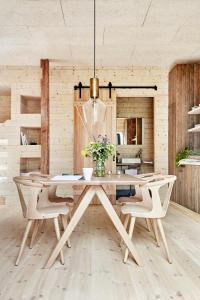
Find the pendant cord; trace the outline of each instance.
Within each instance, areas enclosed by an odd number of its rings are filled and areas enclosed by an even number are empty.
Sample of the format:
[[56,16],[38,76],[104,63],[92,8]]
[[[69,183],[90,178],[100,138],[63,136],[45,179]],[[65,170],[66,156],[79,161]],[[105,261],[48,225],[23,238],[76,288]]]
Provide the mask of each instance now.
[[96,67],[96,0],[94,0],[94,79],[96,75],[96,73],[95,75]]

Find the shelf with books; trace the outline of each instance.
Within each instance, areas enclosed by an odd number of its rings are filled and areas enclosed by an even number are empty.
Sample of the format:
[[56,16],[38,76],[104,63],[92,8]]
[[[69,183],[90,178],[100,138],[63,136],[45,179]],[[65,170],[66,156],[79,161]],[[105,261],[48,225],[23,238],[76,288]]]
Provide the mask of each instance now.
[[20,144],[23,145],[40,145],[41,143],[41,128],[39,127],[20,127]]

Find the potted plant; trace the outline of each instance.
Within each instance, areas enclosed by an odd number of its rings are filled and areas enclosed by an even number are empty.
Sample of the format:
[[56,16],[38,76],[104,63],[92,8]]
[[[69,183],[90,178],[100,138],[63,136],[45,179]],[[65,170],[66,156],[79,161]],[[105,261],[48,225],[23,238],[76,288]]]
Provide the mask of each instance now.
[[176,167],[179,167],[180,165],[181,160],[186,159],[194,152],[188,147],[190,146],[186,146],[183,150],[179,151],[176,155]]
[[82,155],[86,157],[91,157],[95,163],[96,164],[95,173],[94,175],[97,177],[104,177],[105,175],[105,162],[108,158],[110,156],[114,154],[115,146],[109,142],[109,141],[106,134],[105,136],[99,135],[98,138],[88,144],[81,152]]

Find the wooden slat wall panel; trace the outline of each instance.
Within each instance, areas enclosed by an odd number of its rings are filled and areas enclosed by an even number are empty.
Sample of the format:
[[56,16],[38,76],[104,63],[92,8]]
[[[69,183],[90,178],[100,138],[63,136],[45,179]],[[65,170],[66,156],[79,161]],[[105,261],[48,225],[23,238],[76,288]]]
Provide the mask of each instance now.
[[169,147],[168,151],[169,155],[169,173],[177,175],[177,181],[174,188],[172,197],[173,201],[178,203],[199,213],[200,191],[199,185],[200,183],[199,177],[200,173],[200,167],[196,166],[188,166],[176,168],[175,162],[176,154],[186,146],[190,146],[194,150],[200,150],[200,134],[196,133],[194,134],[188,133],[188,129],[193,127],[195,124],[200,123],[200,115],[193,116],[187,114],[193,105],[200,103],[200,64],[179,64],[172,69],[169,75]]

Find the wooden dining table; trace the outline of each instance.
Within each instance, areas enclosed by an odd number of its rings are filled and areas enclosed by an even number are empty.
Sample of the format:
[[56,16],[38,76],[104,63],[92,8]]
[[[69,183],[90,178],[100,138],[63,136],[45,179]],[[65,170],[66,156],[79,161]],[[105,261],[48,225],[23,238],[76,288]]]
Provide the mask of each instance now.
[[50,268],[53,264],[58,256],[60,251],[64,246],[76,226],[94,197],[96,195],[110,218],[119,234],[132,255],[136,263],[140,266],[142,265],[141,259],[132,241],[124,227],[119,217],[109,199],[106,193],[105,188],[106,185],[135,185],[139,186],[145,184],[145,180],[132,176],[123,174],[121,175],[113,175],[102,177],[92,177],[91,180],[87,181],[82,178],[78,180],[53,180],[53,178],[46,181],[41,181],[44,186],[58,185],[84,186],[83,192],[80,196],[77,207],[72,217],[61,238],[58,242],[56,246],[50,256],[44,268]]

